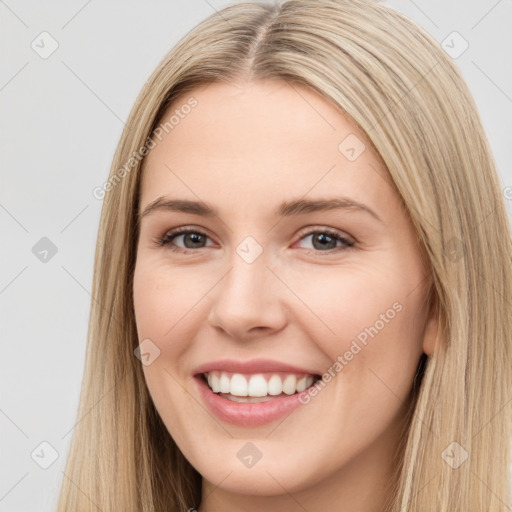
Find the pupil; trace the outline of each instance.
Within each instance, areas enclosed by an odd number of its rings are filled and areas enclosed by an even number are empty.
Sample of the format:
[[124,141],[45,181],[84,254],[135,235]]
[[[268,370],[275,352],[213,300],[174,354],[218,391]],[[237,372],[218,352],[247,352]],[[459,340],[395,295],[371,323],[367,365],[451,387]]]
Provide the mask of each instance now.
[[[334,237],[321,233],[320,234],[316,234],[313,238],[313,243],[316,240],[320,241],[320,245],[319,248],[335,248],[336,246],[336,241]],[[331,242],[331,246],[327,246],[329,245],[329,241]],[[327,243],[323,242],[327,241]],[[317,249],[317,247],[314,248]]]
[[[188,248],[198,248],[193,244],[201,244],[201,240],[203,236],[203,235],[196,233],[186,233],[184,237],[185,246]],[[186,244],[187,239],[189,240],[193,239],[192,240],[193,247],[189,247],[187,243]]]

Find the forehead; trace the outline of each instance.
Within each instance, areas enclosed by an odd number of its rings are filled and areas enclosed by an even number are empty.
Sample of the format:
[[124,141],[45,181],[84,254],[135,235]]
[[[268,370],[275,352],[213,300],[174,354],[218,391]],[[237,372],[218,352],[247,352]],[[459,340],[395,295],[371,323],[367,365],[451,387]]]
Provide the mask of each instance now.
[[[390,185],[389,175],[379,156],[369,145],[365,136],[343,113],[327,100],[307,87],[282,81],[267,81],[244,84],[211,83],[184,94],[174,101],[162,119],[160,127],[173,116],[172,121],[161,134],[161,140],[152,136],[155,144],[144,161],[142,194],[148,202],[160,195],[173,193],[195,199],[194,195],[213,203],[249,201],[275,202],[307,194],[332,195],[332,191],[383,206],[398,200]],[[184,108],[192,99],[196,102],[194,108]]]

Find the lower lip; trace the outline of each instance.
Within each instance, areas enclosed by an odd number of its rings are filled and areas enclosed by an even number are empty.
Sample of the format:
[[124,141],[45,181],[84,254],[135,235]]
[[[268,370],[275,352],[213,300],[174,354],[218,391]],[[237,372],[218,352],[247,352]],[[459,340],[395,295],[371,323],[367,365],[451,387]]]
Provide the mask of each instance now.
[[266,402],[248,403],[235,402],[228,399],[224,398],[213,392],[200,375],[194,377],[198,385],[199,390],[204,401],[217,418],[223,421],[240,426],[251,427],[266,424],[286,416],[303,404],[299,400],[300,393],[295,394],[283,397],[275,398]]

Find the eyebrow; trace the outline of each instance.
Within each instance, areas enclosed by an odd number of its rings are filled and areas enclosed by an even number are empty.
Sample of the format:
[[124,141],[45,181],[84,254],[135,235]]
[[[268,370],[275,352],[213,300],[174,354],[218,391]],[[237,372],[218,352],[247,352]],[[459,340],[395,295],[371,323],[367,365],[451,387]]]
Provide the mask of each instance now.
[[[275,212],[275,216],[282,217],[288,217],[306,214],[320,211],[339,210],[339,209],[365,212],[369,214],[377,220],[383,222],[381,218],[371,209],[367,206],[350,198],[342,196],[338,196],[333,198],[325,199],[310,200],[300,199],[289,202],[283,202]],[[172,211],[192,214],[207,217],[219,216],[215,209],[203,202],[180,199],[171,199],[161,196],[147,205],[138,217],[138,221],[156,211]]]

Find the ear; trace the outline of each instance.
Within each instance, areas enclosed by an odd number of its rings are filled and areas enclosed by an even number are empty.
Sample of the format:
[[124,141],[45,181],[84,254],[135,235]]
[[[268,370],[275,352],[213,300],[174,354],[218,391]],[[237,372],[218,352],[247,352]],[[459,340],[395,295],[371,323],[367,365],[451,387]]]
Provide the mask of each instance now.
[[438,351],[438,343],[440,317],[439,312],[439,305],[436,293],[429,294],[430,298],[429,303],[429,311],[425,326],[422,348],[424,353],[431,357]]

